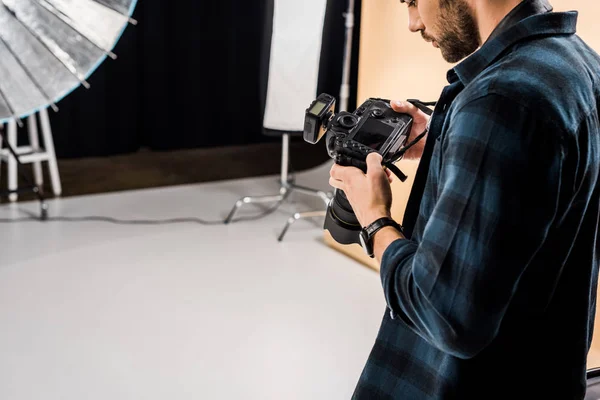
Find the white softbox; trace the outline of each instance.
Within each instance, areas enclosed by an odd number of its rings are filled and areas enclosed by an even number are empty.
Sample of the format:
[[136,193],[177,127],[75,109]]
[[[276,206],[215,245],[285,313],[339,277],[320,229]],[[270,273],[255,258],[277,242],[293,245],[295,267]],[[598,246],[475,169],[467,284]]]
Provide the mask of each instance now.
[[305,110],[317,96],[317,90],[324,21],[326,12],[327,0],[305,0],[301,1],[285,0],[274,0],[273,27],[271,38],[268,78],[264,118],[263,123],[265,130],[286,133],[297,133],[303,131]]

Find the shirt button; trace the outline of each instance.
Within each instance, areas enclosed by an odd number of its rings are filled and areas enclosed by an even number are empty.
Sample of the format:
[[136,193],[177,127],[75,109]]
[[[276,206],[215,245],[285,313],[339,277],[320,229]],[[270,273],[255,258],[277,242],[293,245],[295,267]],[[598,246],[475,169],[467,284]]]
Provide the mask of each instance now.
[[390,317],[393,321],[394,319],[395,321],[396,315],[391,307],[388,307],[390,312]]

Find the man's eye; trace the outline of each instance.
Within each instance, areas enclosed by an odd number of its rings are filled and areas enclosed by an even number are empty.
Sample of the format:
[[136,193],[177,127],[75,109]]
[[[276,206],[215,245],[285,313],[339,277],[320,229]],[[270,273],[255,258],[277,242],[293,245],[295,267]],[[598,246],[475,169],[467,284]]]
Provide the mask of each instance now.
[[417,2],[417,0],[400,0],[400,3],[406,3],[409,8],[411,7],[415,7]]

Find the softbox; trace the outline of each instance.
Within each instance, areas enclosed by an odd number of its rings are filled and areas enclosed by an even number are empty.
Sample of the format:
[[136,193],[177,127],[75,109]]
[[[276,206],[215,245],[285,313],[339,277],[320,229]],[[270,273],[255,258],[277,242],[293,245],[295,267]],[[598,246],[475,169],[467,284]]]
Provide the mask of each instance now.
[[317,88],[319,76],[319,68],[327,0],[305,0],[301,2],[286,0],[269,0],[269,6],[272,12],[273,18],[272,30],[267,30],[271,35],[270,40],[264,41],[269,45],[268,52],[268,79],[266,86],[265,108],[263,123],[265,134],[272,135],[279,135],[283,133],[296,134],[303,132],[304,122],[304,111],[317,96]]

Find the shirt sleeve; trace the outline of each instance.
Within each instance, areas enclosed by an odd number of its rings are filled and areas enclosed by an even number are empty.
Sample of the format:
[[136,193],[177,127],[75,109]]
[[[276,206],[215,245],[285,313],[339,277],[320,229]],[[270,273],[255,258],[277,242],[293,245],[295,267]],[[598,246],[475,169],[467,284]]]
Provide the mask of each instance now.
[[494,339],[522,275],[542,245],[557,213],[564,155],[560,132],[540,117],[531,114],[526,108],[500,95],[491,94],[471,101],[452,115],[447,132],[436,145],[436,179],[429,193],[435,199],[431,215],[423,221],[424,227],[419,241],[397,240],[386,249],[381,261],[381,278],[388,305],[394,314],[420,336],[441,350],[461,358],[472,358]]

